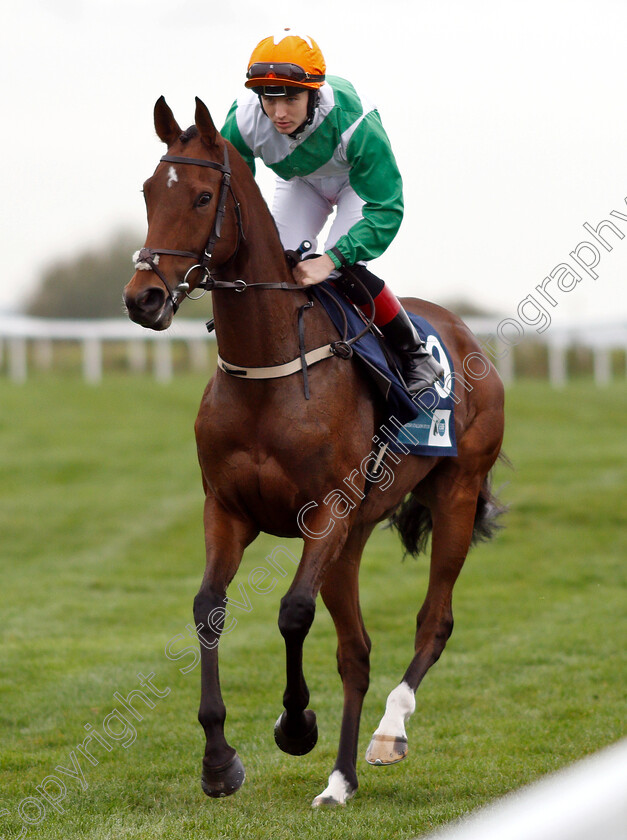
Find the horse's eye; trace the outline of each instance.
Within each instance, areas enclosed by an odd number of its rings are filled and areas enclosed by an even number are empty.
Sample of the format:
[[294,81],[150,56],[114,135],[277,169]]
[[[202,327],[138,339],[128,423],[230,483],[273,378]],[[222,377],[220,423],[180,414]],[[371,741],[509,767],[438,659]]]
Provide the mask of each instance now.
[[210,203],[212,199],[212,193],[203,193],[196,199],[195,206],[200,208],[207,207]]

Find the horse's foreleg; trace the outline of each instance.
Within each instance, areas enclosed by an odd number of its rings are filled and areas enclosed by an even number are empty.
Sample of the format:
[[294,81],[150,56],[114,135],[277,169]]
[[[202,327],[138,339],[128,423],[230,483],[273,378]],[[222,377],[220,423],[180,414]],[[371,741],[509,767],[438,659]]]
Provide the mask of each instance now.
[[306,709],[309,699],[309,691],[303,674],[302,659],[304,642],[314,619],[316,598],[329,565],[334,562],[342,548],[347,534],[347,523],[335,523],[332,533],[323,539],[306,538],[302,557],[294,579],[288,591],[281,600],[278,623],[280,631],[285,641],[286,653],[286,686],[283,698],[284,711],[275,724],[275,739],[278,746],[284,751],[294,755],[305,755],[315,746],[317,739],[317,729],[315,713]]
[[366,760],[371,764],[386,765],[398,762],[407,756],[408,749],[405,725],[415,708],[415,692],[429,668],[438,660],[453,629],[452,596],[453,588],[465,560],[471,541],[480,482],[474,476],[465,483],[457,476],[459,482],[449,481],[446,488],[448,493],[435,493],[431,510],[433,525],[430,575],[426,598],[418,614],[415,641],[415,654],[401,682],[388,696],[385,712],[366,752]]
[[256,531],[247,524],[228,515],[211,496],[207,496],[204,516],[207,563],[200,589],[194,600],[194,618],[200,644],[201,662],[201,697],[198,718],[205,732],[206,742],[201,783],[204,792],[211,797],[227,796],[240,788],[245,778],[244,768],[235,750],[226,741],[224,731],[226,709],[221,696],[218,665],[218,647],[220,635],[229,629],[225,611],[226,590],[239,566],[244,549],[256,535]]
[[344,804],[356,791],[358,784],[356,769],[359,727],[363,701],[369,685],[369,659],[371,644],[363,622],[359,601],[359,589],[358,576],[362,550],[374,526],[370,525],[363,528],[356,528],[351,532],[341,556],[328,572],[321,590],[322,597],[334,621],[338,638],[337,661],[344,691],[344,703],[338,755],[326,789],[313,800],[313,806]]

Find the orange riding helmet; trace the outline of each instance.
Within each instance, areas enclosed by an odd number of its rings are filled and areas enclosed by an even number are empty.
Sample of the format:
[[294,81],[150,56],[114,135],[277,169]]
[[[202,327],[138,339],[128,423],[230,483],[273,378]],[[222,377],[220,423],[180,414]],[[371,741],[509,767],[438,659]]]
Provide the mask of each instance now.
[[321,51],[316,42],[310,36],[296,34],[287,28],[277,35],[266,37],[255,47],[249,61],[245,87],[257,90],[267,87],[278,88],[294,88],[317,90],[322,86],[325,80],[326,65]]

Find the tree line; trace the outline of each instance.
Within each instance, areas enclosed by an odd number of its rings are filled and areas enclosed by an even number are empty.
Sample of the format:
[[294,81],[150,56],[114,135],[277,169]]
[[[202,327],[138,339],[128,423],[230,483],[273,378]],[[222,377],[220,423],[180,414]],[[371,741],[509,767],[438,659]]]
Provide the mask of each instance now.
[[26,313],[33,316],[55,318],[112,318],[125,316],[121,292],[133,273],[131,257],[142,242],[141,235],[125,231],[116,233],[103,247],[86,250],[71,258],[54,262],[44,270],[25,308]]
[[[55,262],[45,269],[25,308],[25,313],[37,317],[86,319],[126,317],[122,296],[123,288],[130,279],[134,271],[131,258],[142,242],[142,234],[128,231],[121,231],[116,234],[103,246],[86,250],[72,258]],[[466,300],[454,300],[443,304],[461,316],[481,315],[489,313]],[[178,317],[208,317],[210,295],[201,305],[182,307]]]

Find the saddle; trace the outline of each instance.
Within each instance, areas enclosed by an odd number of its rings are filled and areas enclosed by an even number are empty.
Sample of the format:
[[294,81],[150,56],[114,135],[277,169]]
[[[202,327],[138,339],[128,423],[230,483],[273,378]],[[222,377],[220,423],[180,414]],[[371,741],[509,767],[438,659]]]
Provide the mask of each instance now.
[[311,294],[325,310],[341,336],[346,328],[349,339],[357,338],[350,344],[353,356],[373,386],[381,401],[385,420],[381,426],[380,441],[388,443],[392,451],[422,455],[457,455],[454,421],[454,400],[450,388],[446,384],[453,373],[453,364],[449,352],[432,324],[420,316],[408,313],[421,338],[437,355],[448,374],[443,385],[437,383],[413,399],[406,389],[399,372],[401,363],[373,324],[364,333],[365,315],[329,282],[310,287]]

